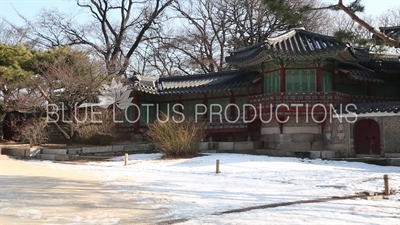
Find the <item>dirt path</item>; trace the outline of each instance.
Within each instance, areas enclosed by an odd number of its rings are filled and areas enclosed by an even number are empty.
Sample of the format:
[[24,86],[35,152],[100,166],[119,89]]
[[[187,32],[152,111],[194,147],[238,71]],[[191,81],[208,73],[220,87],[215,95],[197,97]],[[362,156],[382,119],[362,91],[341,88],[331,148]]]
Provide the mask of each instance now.
[[141,206],[134,202],[134,192],[130,195],[121,195],[118,191],[110,189],[99,176],[88,172],[75,170],[73,169],[67,171],[64,165],[62,169],[57,168],[57,165],[49,162],[21,161],[20,160],[11,159],[0,154],[0,225],[17,224],[154,224],[158,220],[151,220],[161,213],[158,209],[149,209]]

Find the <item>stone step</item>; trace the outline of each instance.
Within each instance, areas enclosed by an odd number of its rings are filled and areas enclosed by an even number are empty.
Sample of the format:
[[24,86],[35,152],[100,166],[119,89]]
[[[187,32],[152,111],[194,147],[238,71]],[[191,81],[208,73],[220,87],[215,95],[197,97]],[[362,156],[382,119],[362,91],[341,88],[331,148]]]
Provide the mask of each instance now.
[[261,143],[260,141],[245,141],[241,142],[200,142],[199,145],[199,150],[202,151],[215,150],[218,152],[232,152],[230,151],[237,153],[241,151],[247,152],[251,152],[260,147]]
[[310,158],[314,159],[317,158],[328,159],[335,158],[335,154],[334,151],[327,150],[307,151],[301,150],[303,151],[289,150],[268,149],[258,149],[254,152],[258,155],[265,155],[277,157],[293,157],[306,158]]
[[37,157],[35,158],[43,160],[58,161],[66,161],[75,159],[75,156],[63,154],[39,154],[35,156]]
[[144,151],[149,151],[154,150],[154,146],[153,143],[140,143],[136,144],[133,144],[123,145],[123,151],[127,152]]
[[400,153],[385,153],[385,157],[388,158],[400,158]]
[[42,150],[42,154],[67,154],[68,150],[66,149],[57,149],[43,148]]
[[11,148],[3,147],[1,153],[2,154],[11,156],[28,157],[34,157],[41,152],[41,148],[33,147],[35,148]]
[[56,161],[56,154],[38,154],[37,156],[36,154],[36,158],[44,160],[47,160]]

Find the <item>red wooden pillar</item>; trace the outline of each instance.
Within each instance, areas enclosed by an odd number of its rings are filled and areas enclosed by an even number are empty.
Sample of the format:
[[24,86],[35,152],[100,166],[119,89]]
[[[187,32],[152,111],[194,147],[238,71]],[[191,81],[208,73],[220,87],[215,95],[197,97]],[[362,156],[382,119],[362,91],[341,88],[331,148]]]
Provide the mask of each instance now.
[[280,92],[286,92],[286,70],[282,62],[280,70]]
[[135,91],[133,100],[135,105],[134,108],[134,112],[135,118],[134,116],[134,121],[136,121],[133,125],[135,135],[136,134],[138,134],[140,130],[140,116],[141,118],[139,107],[140,109],[140,96],[138,91]]
[[323,83],[322,76],[322,69],[321,65],[318,65],[316,73],[316,78],[317,88],[317,92],[321,92],[323,91],[322,88],[323,90],[322,86],[323,88],[322,81]]

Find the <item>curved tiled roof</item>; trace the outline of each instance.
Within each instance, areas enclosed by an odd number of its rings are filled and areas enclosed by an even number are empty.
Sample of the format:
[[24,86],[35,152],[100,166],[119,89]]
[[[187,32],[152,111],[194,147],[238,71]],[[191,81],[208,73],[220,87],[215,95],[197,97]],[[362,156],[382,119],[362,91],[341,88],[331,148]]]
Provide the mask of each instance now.
[[380,78],[379,74],[375,73],[375,71],[365,68],[359,65],[350,65],[346,66],[341,66],[341,68],[339,68],[339,71],[343,72],[345,74],[350,78],[357,81],[369,82],[382,83],[385,81]]
[[382,78],[394,80],[400,80],[400,56],[392,55],[374,55],[371,61],[359,63],[363,66],[372,69],[377,73],[379,73],[382,77]]
[[231,56],[226,57],[226,62],[230,64],[238,66],[243,65],[249,66],[254,65],[271,58],[335,58],[345,62],[356,63],[356,62],[369,60],[369,55],[367,51],[360,49],[354,48],[349,44],[338,41],[333,37],[319,34],[307,31],[298,28],[289,31],[277,37],[272,38],[268,38],[265,42],[257,44],[253,46],[245,48],[232,52]]
[[128,83],[132,85],[133,85],[133,89],[146,93],[155,94],[157,93],[157,84],[158,78],[156,77],[149,77],[137,75],[134,76],[128,79]]
[[250,73],[239,70],[234,70],[230,71],[217,72],[213,73],[181,76],[162,78],[157,79],[152,77],[150,82],[141,76],[137,76],[130,78],[130,82],[133,84],[133,88],[141,92],[156,94],[188,94],[193,93],[216,92],[231,90],[246,87],[254,82],[261,77],[259,73]]
[[395,26],[391,27],[379,27],[379,30],[386,35],[392,38],[396,39],[400,38],[400,26]]

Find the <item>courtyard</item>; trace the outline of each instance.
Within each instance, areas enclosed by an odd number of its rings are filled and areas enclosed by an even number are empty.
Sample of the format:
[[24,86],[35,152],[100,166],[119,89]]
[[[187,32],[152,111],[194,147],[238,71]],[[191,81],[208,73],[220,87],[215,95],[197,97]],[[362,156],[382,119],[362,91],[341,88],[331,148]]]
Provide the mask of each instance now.
[[[128,166],[124,166],[124,157],[118,157],[109,161],[93,162],[75,162],[27,161],[17,160],[3,156],[0,162],[1,224],[170,224],[174,223],[179,224],[400,224],[400,167],[378,166],[354,162],[301,159],[235,154],[211,154],[189,159],[160,160],[161,154],[137,154],[129,156]],[[345,196],[365,191],[374,192],[383,192],[383,174],[389,174],[391,188],[396,192],[386,200],[351,199],[290,205],[231,213],[221,213],[226,211],[263,205]],[[220,160],[220,173],[215,173],[216,159]]]

